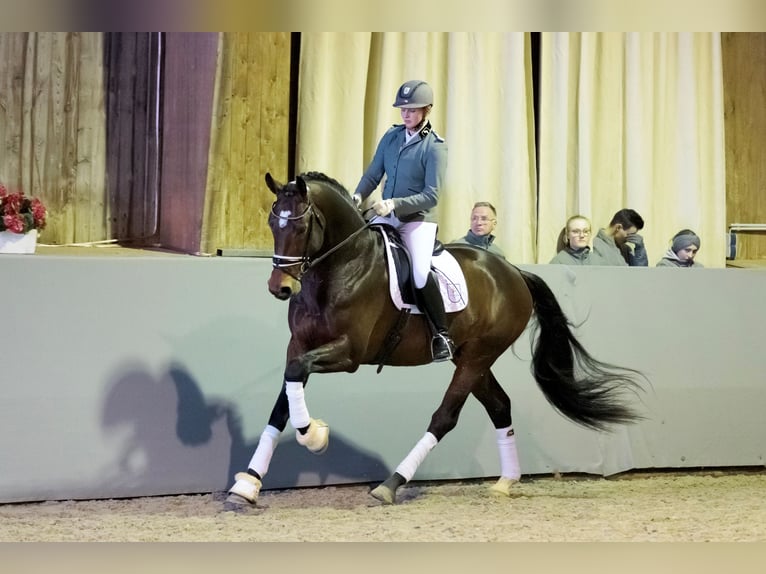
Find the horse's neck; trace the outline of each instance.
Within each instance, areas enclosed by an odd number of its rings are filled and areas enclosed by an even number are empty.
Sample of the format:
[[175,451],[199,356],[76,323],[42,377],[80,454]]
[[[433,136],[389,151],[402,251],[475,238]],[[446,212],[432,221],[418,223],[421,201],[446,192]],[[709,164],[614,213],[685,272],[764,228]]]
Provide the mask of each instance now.
[[324,246],[325,250],[333,248],[341,244],[350,237],[352,242],[360,238],[366,232],[356,233],[365,225],[361,217],[356,217],[352,206],[344,204],[339,197],[329,197],[325,194],[333,195],[339,192],[324,190],[322,195],[314,199],[315,203],[320,210],[324,221],[324,233],[325,237]]
[[367,278],[373,268],[376,260],[383,261],[383,248],[375,230],[366,227],[364,223],[357,225],[352,221],[343,226],[338,222],[326,221],[326,227],[325,242],[323,248],[327,260],[319,263],[316,270],[319,281],[314,287],[321,290],[336,290],[345,291],[352,289]]
[[332,250],[338,252],[332,254],[332,265],[323,266],[321,274],[327,277],[345,277],[349,275],[357,276],[363,274],[363,268],[370,266],[366,262],[377,256],[382,258],[382,249],[375,232],[367,227],[364,221],[353,206],[343,198],[339,196],[341,192],[324,188],[313,197],[314,203],[322,214],[324,229],[323,255]]
[[347,265],[351,265],[365,258],[372,257],[378,253],[379,244],[375,236],[375,231],[369,228],[353,226],[349,226],[344,229],[334,229],[331,235],[327,237],[326,247],[334,249],[343,255],[340,259],[345,261]]

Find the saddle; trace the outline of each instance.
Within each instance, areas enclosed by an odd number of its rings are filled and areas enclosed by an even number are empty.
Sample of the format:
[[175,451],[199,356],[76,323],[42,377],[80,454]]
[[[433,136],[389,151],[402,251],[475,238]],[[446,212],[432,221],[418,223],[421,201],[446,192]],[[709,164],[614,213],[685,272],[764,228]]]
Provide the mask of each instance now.
[[[422,313],[415,302],[415,290],[412,278],[411,258],[397,230],[391,226],[375,224],[370,227],[379,231],[386,250],[386,259],[389,273],[389,291],[392,302],[400,312],[397,321],[387,334],[385,340],[374,361],[378,365],[377,372],[380,373],[388,358],[401,340],[401,334],[410,315],[414,313]],[[455,312],[463,309],[468,304],[467,288],[463,272],[456,259],[436,240],[432,259],[431,272],[435,274],[444,303],[445,312]]]
[[[416,304],[414,283],[412,279],[412,268],[410,256],[398,231],[393,227],[386,225],[372,225],[371,229],[377,229],[381,234],[386,251],[389,276],[389,290],[392,302],[400,310],[406,309],[413,313],[421,313]],[[434,247],[431,269],[439,285],[446,312],[456,312],[465,308],[468,301],[468,295],[466,282],[462,270],[454,257],[446,250],[441,242],[437,240]]]

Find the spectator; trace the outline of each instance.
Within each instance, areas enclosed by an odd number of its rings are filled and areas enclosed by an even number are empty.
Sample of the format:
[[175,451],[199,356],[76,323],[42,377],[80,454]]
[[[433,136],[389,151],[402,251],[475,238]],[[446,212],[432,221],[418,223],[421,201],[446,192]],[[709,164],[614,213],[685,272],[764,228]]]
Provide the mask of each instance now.
[[593,248],[589,260],[588,265],[635,266],[648,266],[648,259],[644,245],[643,239],[637,232],[644,228],[644,219],[633,209],[622,209],[614,214],[608,228],[599,230],[593,241]]
[[705,267],[700,263],[695,261],[695,257],[700,247],[701,243],[700,239],[692,230],[684,229],[672,237],[671,246],[665,254],[655,266],[662,267],[700,268]]
[[495,235],[492,233],[495,229],[497,221],[496,216],[496,209],[491,203],[481,201],[475,203],[471,212],[470,227],[466,235],[461,238],[454,240],[453,243],[460,243],[473,245],[491,252],[505,258],[503,251],[499,247],[494,244],[495,239]]
[[568,219],[565,226],[559,235],[557,246],[557,253],[549,263],[553,264],[582,265],[590,265],[591,248],[589,244],[592,231],[591,221],[583,215],[574,215]]

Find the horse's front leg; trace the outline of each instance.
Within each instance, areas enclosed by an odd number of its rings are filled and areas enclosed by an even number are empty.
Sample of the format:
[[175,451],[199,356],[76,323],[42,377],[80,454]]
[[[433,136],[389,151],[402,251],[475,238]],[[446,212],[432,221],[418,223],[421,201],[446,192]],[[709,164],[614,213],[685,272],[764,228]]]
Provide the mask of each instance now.
[[347,335],[343,335],[335,340],[305,352],[289,352],[287,365],[285,371],[284,384],[288,403],[290,424],[296,429],[296,441],[315,454],[323,454],[329,443],[329,427],[324,421],[310,417],[305,398],[305,388],[309,375],[313,373],[348,371],[353,363],[350,357],[351,346]]
[[262,479],[266,474],[281,434],[284,430],[288,421],[288,401],[284,384],[283,384],[273,408],[267,425],[260,437],[255,451],[250,461],[246,472],[239,472],[234,475],[235,482],[229,490],[227,502],[237,505],[248,504],[255,505],[262,486]]
[[271,413],[268,424],[262,433],[254,454],[248,466],[247,472],[240,472],[235,475],[235,483],[229,491],[229,502],[255,504],[262,485],[262,480],[267,471],[282,432],[286,427],[288,420],[296,430],[296,440],[313,453],[318,454],[325,452],[329,444],[329,427],[324,421],[310,418],[305,399],[305,387],[310,373],[337,372],[351,369],[354,363],[350,358],[350,345],[348,337],[344,336],[305,353],[294,339],[290,342],[283,384]]

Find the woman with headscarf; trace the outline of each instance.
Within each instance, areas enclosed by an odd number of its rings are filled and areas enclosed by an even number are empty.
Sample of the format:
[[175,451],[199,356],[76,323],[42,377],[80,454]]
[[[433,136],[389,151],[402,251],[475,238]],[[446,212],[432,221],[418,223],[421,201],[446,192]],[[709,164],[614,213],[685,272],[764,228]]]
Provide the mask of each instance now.
[[657,263],[657,267],[703,268],[702,264],[694,260],[701,244],[700,238],[691,230],[687,229],[683,229],[676,234],[672,239],[672,244],[661,260]]

